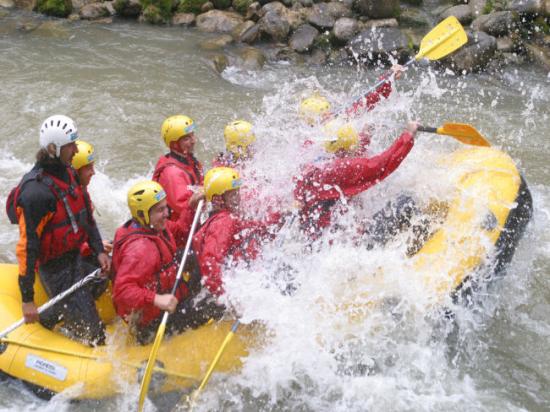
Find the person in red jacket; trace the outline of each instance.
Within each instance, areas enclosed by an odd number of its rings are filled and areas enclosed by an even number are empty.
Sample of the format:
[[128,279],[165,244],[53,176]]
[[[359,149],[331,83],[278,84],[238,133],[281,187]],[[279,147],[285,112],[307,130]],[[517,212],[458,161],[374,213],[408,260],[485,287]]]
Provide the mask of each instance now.
[[335,206],[340,200],[348,199],[361,193],[384,179],[397,169],[414,145],[414,139],[418,126],[416,122],[411,122],[392,146],[382,153],[373,157],[352,157],[351,152],[358,144],[359,138],[350,125],[345,125],[338,129],[336,136],[325,143],[325,148],[329,153],[333,153],[332,157],[324,159],[320,162],[309,164],[304,167],[301,175],[295,179],[294,196],[300,207],[299,217],[303,229],[314,238],[318,238],[322,230],[330,225],[333,211]]
[[209,217],[193,237],[193,250],[197,254],[199,267],[204,284],[212,294],[219,295],[224,294],[222,274],[222,268],[229,257],[233,265],[241,261],[249,261],[254,259],[259,255],[262,242],[271,236],[270,230],[276,230],[281,215],[271,215],[268,222],[248,220],[242,218],[240,208],[241,201],[240,196],[241,180],[239,174],[235,169],[224,167],[218,167],[209,170],[205,177],[204,191],[207,200],[212,206],[212,211]]
[[200,290],[200,275],[194,274],[190,275],[184,274],[183,279],[176,291],[175,296],[171,294],[180,262],[180,251],[186,240],[193,217],[193,208],[201,195],[196,195],[190,198],[190,207],[184,209],[177,222],[170,221],[166,194],[161,185],[153,181],[142,181],[131,187],[128,193],[128,204],[132,218],[116,231],[113,254],[114,279],[113,300],[118,314],[128,322],[134,330],[139,343],[145,344],[151,341],[160,323],[163,310],[172,313],[167,324],[167,333],[178,333],[190,327],[197,327],[212,317],[219,318],[223,313],[223,308],[205,300],[194,306],[191,298]]
[[8,199],[7,210],[11,222],[19,224],[20,236],[16,249],[19,266],[19,284],[22,297],[22,310],[25,322],[32,323],[40,320],[41,325],[51,329],[63,318],[65,329],[76,338],[91,344],[103,344],[105,337],[104,326],[98,314],[89,285],[78,289],[64,301],[39,315],[34,300],[34,282],[36,269],[49,298],[53,297],[64,291],[88,274],[82,263],[80,248],[87,241],[96,255],[96,264],[105,272],[109,272],[111,262],[104,250],[100,234],[92,214],[91,203],[87,193],[78,182],[78,177],[70,165],[78,149],[75,142],[78,136],[77,128],[72,119],[62,115],[53,115],[43,122],[40,131],[40,150],[37,154],[37,162],[31,171],[25,175]]
[[153,173],[153,180],[158,182],[166,191],[168,204],[171,210],[170,220],[177,221],[180,214],[184,213],[188,207],[188,202],[198,186],[202,186],[203,180],[202,164],[194,157],[194,147],[196,143],[195,124],[193,120],[187,116],[181,115],[168,117],[162,124],[161,133],[163,139],[170,152],[160,157]]

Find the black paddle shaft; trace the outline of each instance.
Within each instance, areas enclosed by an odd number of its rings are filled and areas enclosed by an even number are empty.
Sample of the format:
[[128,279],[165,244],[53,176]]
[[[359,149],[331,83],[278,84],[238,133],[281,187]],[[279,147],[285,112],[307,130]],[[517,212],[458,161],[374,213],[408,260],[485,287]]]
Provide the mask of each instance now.
[[418,126],[417,130],[422,132],[433,133],[438,133],[437,130],[437,128],[433,127],[422,126]]

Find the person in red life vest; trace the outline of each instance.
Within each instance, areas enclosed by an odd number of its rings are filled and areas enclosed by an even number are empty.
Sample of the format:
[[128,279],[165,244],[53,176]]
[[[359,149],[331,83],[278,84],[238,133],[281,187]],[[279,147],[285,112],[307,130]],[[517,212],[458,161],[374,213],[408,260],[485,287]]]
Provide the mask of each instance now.
[[[88,187],[92,178],[95,174],[94,163],[95,165],[95,153],[94,146],[89,143],[82,140],[77,140],[76,143],[78,150],[72,160],[72,166],[76,171],[78,175],[80,184],[85,192],[88,193]],[[86,242],[81,248],[81,252],[83,256],[90,256],[93,252],[88,243]],[[110,254],[112,250],[112,242],[107,240],[103,240],[104,251],[108,254]],[[96,211],[92,201],[92,210]]]
[[204,284],[213,295],[220,295],[224,293],[223,286],[222,269],[229,256],[233,265],[241,261],[249,261],[254,259],[259,255],[262,242],[269,239],[280,223],[281,216],[270,215],[270,221],[257,221],[243,219],[241,215],[241,201],[240,196],[241,180],[239,174],[235,169],[224,167],[219,167],[209,170],[205,177],[204,191],[207,200],[212,206],[212,211],[209,217],[193,237],[193,250],[197,254],[199,267]]
[[[389,97],[392,91],[392,78],[397,80],[403,75],[404,67],[400,65],[394,65],[391,69],[392,75],[388,77],[386,82],[381,85],[374,91],[354,102],[351,107],[347,108],[343,114],[345,118],[355,118],[360,116],[366,112],[373,110],[380,101]],[[323,95],[316,94],[305,99],[300,103],[299,112],[301,118],[309,125],[313,126],[326,123],[334,119],[335,114],[331,112],[331,104]],[[359,139],[358,147],[356,149],[358,155],[364,155],[371,141],[371,135],[369,132],[369,126],[365,125],[358,135]],[[308,140],[304,143],[308,147],[314,143]]]
[[302,227],[313,239],[318,238],[322,230],[330,225],[334,208],[340,200],[348,199],[361,193],[384,179],[397,169],[413,147],[415,137],[418,126],[416,122],[411,122],[392,146],[382,153],[373,157],[354,157],[353,150],[358,147],[359,137],[350,124],[346,124],[337,129],[336,134],[329,140],[325,142],[325,150],[333,156],[305,166],[301,175],[295,179],[294,196],[300,208],[299,216]]
[[63,318],[65,329],[77,338],[92,344],[102,344],[105,338],[104,326],[96,310],[93,297],[88,287],[80,288],[61,303],[39,315],[34,300],[34,282],[36,269],[50,299],[67,289],[86,275],[79,250],[87,241],[97,257],[97,265],[105,272],[109,272],[111,263],[104,250],[100,234],[92,214],[90,199],[78,181],[78,177],[70,165],[73,157],[78,151],[75,141],[78,136],[76,125],[69,117],[57,115],[45,119],[40,129],[40,149],[36,156],[37,162],[10,195],[7,207],[10,220],[19,224],[20,236],[16,249],[19,266],[19,282],[22,298],[22,310],[25,322],[32,323],[38,320],[47,328],[51,328]]
[[246,162],[252,158],[254,152],[253,148],[256,138],[254,133],[252,124],[243,120],[236,120],[226,125],[224,129],[224,138],[226,151],[220,153],[212,162],[212,167],[229,167],[234,168],[242,172]]
[[113,299],[118,314],[130,324],[135,333],[139,343],[145,344],[151,341],[161,321],[163,310],[171,313],[167,325],[167,330],[169,334],[180,332],[190,327],[196,327],[206,322],[211,318],[221,318],[224,308],[206,299],[194,305],[191,298],[200,290],[200,273],[184,274],[175,296],[171,294],[181,259],[180,252],[185,242],[176,239],[187,239],[194,214],[193,210],[202,195],[196,194],[190,198],[190,206],[183,211],[177,222],[170,221],[166,194],[161,185],[153,181],[143,181],[132,186],[128,192],[128,204],[132,218],[116,231],[114,243],[113,258],[114,276]]
[[194,132],[195,124],[193,120],[187,116],[181,115],[176,115],[168,118],[162,123],[161,135],[166,145],[170,150],[166,155],[161,156],[156,165],[152,180],[157,181],[166,191],[168,204],[171,210],[170,220],[177,221],[180,214],[185,212],[188,207],[188,202],[194,192],[194,187],[202,186],[203,180],[202,164],[194,157],[194,148],[197,140]]

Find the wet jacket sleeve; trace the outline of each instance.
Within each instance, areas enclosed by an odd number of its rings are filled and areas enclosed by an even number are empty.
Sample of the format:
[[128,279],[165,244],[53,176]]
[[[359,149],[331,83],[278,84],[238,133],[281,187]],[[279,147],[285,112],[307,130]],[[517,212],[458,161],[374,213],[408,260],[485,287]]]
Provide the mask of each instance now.
[[366,112],[373,110],[374,108],[382,98],[388,98],[392,91],[392,86],[390,80],[385,82],[374,91],[354,102],[352,106],[346,110],[346,114],[351,117],[357,117]]
[[352,197],[366,190],[384,179],[397,169],[414,145],[414,136],[410,132],[404,131],[391,147],[382,153],[371,158],[349,158],[336,159],[328,166],[316,169],[311,178],[315,183],[308,186],[310,196],[314,197],[316,201],[333,200],[339,199],[342,194],[347,197]]
[[193,184],[187,173],[177,167],[170,166],[165,168],[159,177],[159,182],[166,192],[168,204],[175,212],[179,214],[186,209],[188,209],[188,202],[193,193],[194,192],[188,187]]
[[104,252],[103,242],[95,219],[93,215],[93,208],[91,200],[88,193],[86,189],[84,189],[84,194],[89,213],[89,223],[86,229],[88,236],[88,242],[91,249],[98,255]]
[[117,269],[113,290],[113,298],[118,314],[125,318],[133,312],[154,304],[155,292],[147,288],[148,284],[154,278],[154,274],[160,270],[161,260],[157,248],[151,240],[144,238],[140,238],[125,244],[120,251],[121,255],[119,259],[120,264]]
[[194,249],[200,251],[198,259],[203,282],[210,292],[216,295],[223,295],[222,267],[229,252],[236,240],[235,235],[238,230],[235,219],[230,214],[225,214],[208,225],[206,232],[198,234],[196,241],[202,242],[202,247]]
[[40,239],[45,226],[52,218],[56,210],[56,199],[46,186],[33,181],[27,183],[19,195],[17,207],[18,218],[20,237],[16,247],[16,254],[19,266],[19,284],[23,302],[32,302],[34,298],[34,282],[37,263],[40,252]]

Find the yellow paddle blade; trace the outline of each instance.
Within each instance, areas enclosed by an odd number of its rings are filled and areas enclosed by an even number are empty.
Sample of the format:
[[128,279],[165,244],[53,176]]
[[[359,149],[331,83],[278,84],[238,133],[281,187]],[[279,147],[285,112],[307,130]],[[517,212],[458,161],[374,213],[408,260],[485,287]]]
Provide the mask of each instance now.
[[466,43],[467,43],[467,36],[462,26],[455,16],[450,16],[444,20],[435,27],[422,39],[419,52],[415,57],[416,61],[425,58],[432,60],[437,60],[447,55],[456,50]]
[[148,391],[159,348],[163,340],[165,332],[167,317],[167,312],[165,312],[163,318],[156,335],[150,354],[141,384],[139,398],[138,408],[138,412],[142,412],[144,404]]
[[479,131],[472,126],[468,124],[460,123],[444,123],[443,126],[437,129],[437,133],[451,136],[455,138],[461,142],[465,144],[471,145],[478,146],[490,147],[491,145],[488,140],[479,133]]

